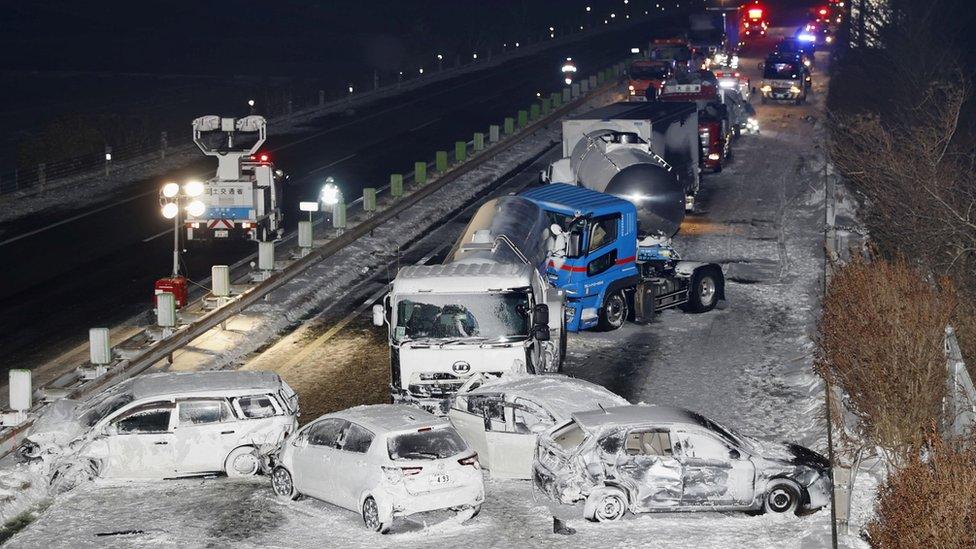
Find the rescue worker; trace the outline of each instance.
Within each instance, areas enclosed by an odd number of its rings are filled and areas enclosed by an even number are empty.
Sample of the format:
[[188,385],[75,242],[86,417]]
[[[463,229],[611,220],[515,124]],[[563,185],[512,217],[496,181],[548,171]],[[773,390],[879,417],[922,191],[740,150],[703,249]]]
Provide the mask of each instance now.
[[568,249],[568,236],[559,224],[553,223],[550,227],[551,238],[549,238],[547,255],[549,259],[549,263],[557,269],[560,269],[564,262]]

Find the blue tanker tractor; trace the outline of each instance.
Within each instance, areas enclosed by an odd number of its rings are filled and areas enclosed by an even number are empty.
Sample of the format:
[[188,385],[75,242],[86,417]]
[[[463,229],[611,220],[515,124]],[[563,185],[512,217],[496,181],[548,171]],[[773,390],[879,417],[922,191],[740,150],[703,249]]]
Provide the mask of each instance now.
[[519,195],[538,205],[549,219],[552,238],[547,261],[543,267],[550,284],[566,292],[565,317],[567,331],[618,329],[625,321],[648,322],[656,312],[676,307],[695,314],[710,311],[724,298],[725,277],[719,264],[682,260],[670,243],[683,215],[683,194],[679,186],[670,197],[661,193],[649,201],[642,201],[636,196],[629,199],[569,184],[553,183],[525,191]]

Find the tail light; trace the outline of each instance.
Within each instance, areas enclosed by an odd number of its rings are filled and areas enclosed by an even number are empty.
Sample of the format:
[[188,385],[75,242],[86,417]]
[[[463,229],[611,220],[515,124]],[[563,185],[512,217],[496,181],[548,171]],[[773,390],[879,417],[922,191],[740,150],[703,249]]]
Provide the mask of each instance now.
[[476,469],[480,469],[480,464],[478,460],[478,454],[476,453],[472,455],[464,458],[458,459],[458,463],[463,466],[471,466]]
[[396,484],[402,481],[404,477],[413,476],[417,475],[422,471],[422,467],[407,467],[381,466],[382,469],[388,481],[394,484]]

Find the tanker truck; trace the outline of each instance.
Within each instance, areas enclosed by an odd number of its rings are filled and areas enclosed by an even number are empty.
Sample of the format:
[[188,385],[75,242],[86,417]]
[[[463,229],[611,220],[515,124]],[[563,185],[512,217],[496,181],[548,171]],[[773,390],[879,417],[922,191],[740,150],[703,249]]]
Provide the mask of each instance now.
[[549,222],[543,211],[530,200],[516,196],[504,196],[486,202],[480,207],[442,264],[407,266],[399,271],[382,303],[373,306],[373,324],[387,327],[391,369],[390,386],[393,402],[413,404],[438,415],[446,414],[450,399],[465,382],[475,375],[494,377],[515,373],[548,373],[561,371],[566,343],[563,308],[564,292],[549,285],[543,274],[548,248]]

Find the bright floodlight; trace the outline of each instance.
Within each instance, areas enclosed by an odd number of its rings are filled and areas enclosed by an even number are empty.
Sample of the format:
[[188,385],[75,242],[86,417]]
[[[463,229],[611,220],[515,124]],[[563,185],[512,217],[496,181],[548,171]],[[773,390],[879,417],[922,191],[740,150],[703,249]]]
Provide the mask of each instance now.
[[178,213],[179,208],[177,204],[171,202],[163,205],[162,210],[162,215],[167,219],[173,219]]
[[320,201],[327,206],[334,206],[339,202],[340,192],[337,186],[333,183],[327,182],[323,187],[320,193]]
[[164,197],[168,198],[172,198],[176,196],[179,192],[179,185],[173,182],[169,182],[164,184],[162,188],[162,193]]
[[202,182],[196,180],[192,180],[184,184],[183,189],[185,194],[190,197],[196,197],[202,195],[204,191],[204,186]]
[[191,201],[187,207],[187,212],[193,217],[199,217],[203,215],[206,209],[205,204],[201,201],[195,200]]

